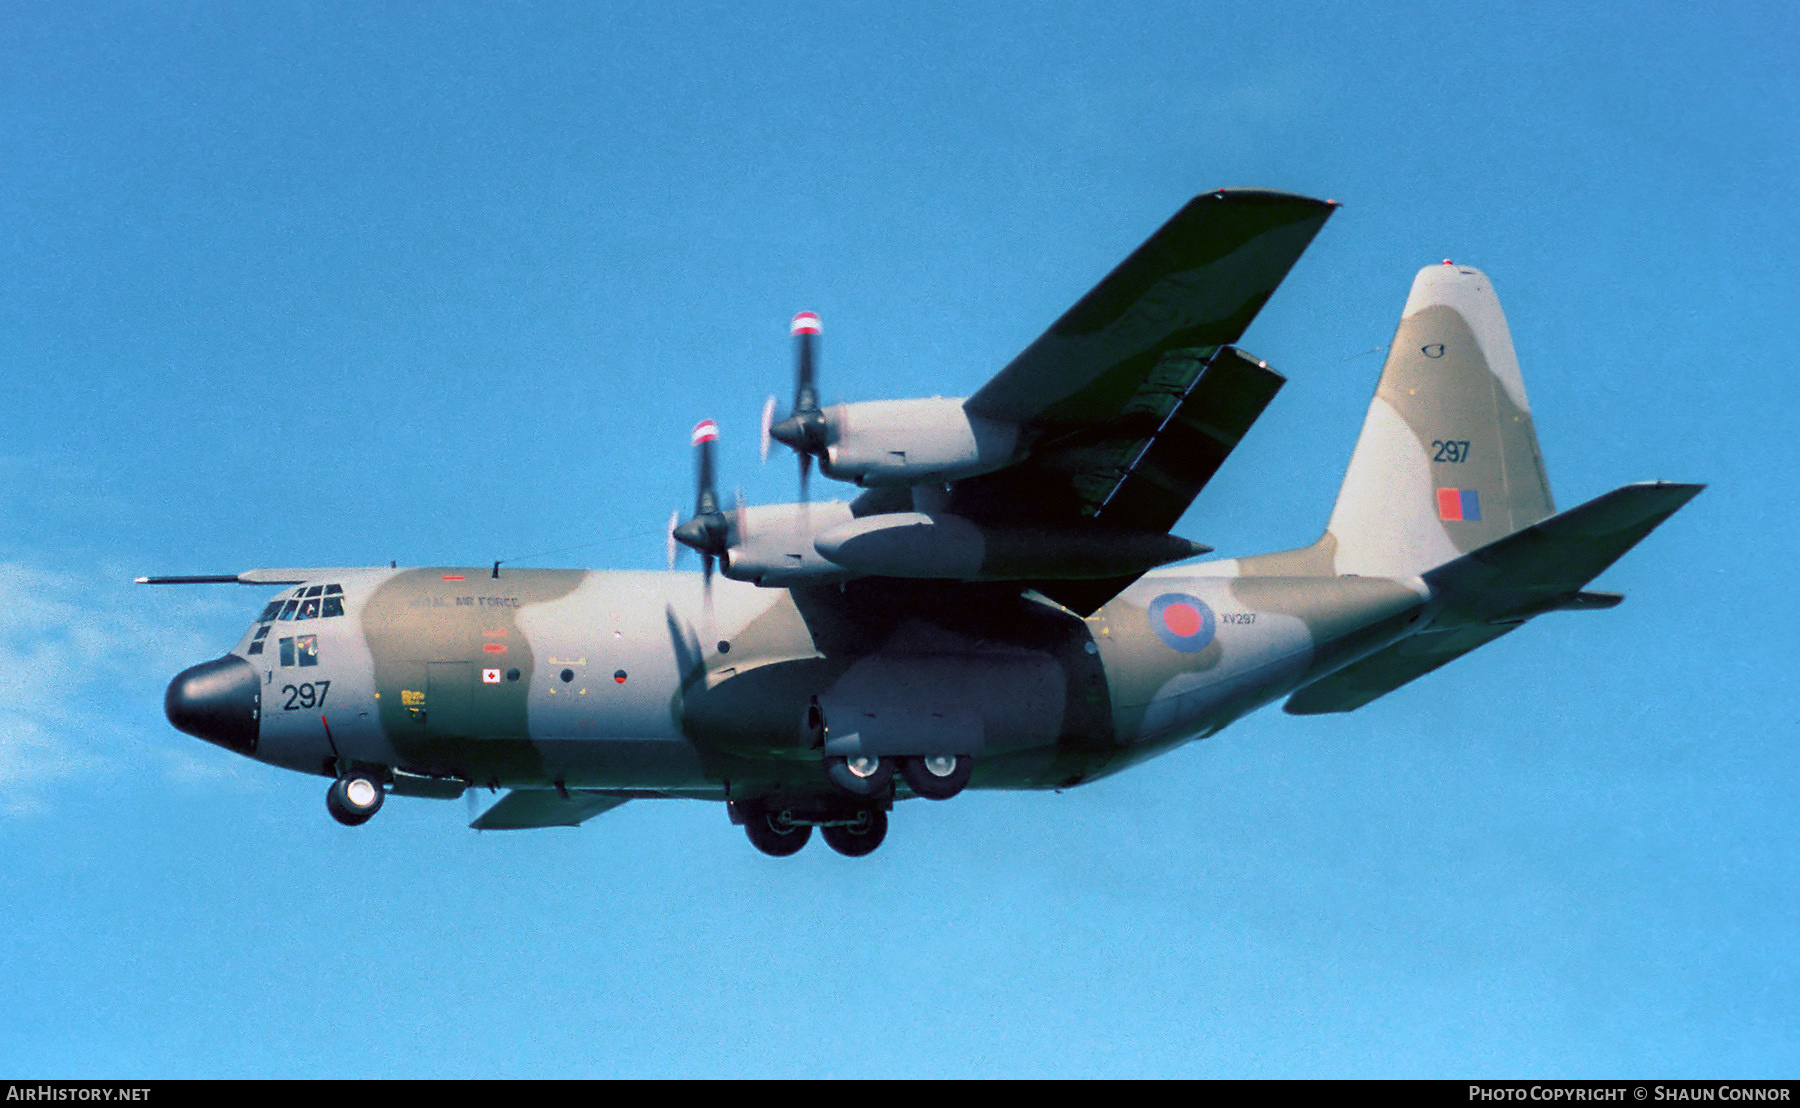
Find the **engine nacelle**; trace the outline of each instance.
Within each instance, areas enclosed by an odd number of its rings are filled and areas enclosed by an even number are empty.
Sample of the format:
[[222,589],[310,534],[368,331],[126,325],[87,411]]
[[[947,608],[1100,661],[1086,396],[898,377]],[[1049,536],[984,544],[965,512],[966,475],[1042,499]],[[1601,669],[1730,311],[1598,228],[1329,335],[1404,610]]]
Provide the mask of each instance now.
[[984,527],[947,513],[888,513],[856,519],[820,532],[814,545],[820,555],[860,575],[965,580],[1093,579],[1132,576],[1152,568],[1208,552],[1212,548],[1166,533],[1093,527],[1060,529]]
[[722,560],[722,571],[727,577],[768,587],[785,587],[847,578],[846,570],[817,553],[813,541],[819,531],[838,527],[853,521],[849,504],[839,501],[806,504],[783,504],[748,507],[727,514],[730,527],[727,549]]
[[1019,443],[1019,426],[968,414],[960,397],[847,403],[826,410],[827,444],[820,470],[830,477],[867,487],[947,482],[991,471],[1012,462]]

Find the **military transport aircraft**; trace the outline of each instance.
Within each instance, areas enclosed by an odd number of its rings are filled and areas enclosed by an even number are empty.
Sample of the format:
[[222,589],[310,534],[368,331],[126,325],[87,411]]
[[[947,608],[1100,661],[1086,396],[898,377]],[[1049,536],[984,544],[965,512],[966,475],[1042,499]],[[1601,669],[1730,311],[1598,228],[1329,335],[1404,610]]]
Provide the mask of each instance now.
[[[764,437],[798,453],[802,498],[797,504],[725,507],[714,490],[712,423],[695,428],[700,477],[696,510],[669,537],[701,555],[700,574],[462,567],[261,569],[221,576],[140,578],[149,584],[224,581],[282,587],[228,654],[176,675],[164,703],[173,726],[253,759],[330,779],[327,809],[345,825],[368,821],[389,795],[453,798],[474,787],[510,790],[472,823],[481,830],[573,825],[639,797],[719,800],[762,852],[792,855],[819,829],[837,852],[863,856],[882,843],[895,800],[952,798],[965,788],[1062,790],[1202,738],[1279,697],[1296,714],[1351,711],[1550,611],[1609,608],[1623,598],[1583,587],[1704,487],[1660,482],[1628,485],[1564,512],[1555,512],[1507,322],[1483,273],[1444,261],[1415,278],[1325,534],[1306,548],[1173,568],[1209,548],[1169,533],[1285,381],[1234,344],[1336,207],[1334,203],[1269,191],[1225,190],[1198,196],[973,396],[820,405],[814,358],[818,317],[797,315],[798,381],[788,416],[763,415]],[[854,500],[808,502],[813,463],[825,476],[861,487]]]

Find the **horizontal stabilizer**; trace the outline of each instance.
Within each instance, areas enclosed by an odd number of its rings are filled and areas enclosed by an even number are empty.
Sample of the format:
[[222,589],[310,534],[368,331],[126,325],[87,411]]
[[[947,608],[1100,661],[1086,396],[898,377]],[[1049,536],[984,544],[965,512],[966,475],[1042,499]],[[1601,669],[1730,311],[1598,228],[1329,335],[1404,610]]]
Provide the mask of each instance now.
[[1296,692],[1284,705],[1284,711],[1298,716],[1352,711],[1519,627],[1521,622],[1496,625],[1483,624],[1456,627],[1446,631],[1428,631],[1406,638]]
[[570,789],[566,794],[552,789],[517,789],[511,791],[469,825],[476,830],[505,830],[577,826],[589,819],[626,803],[628,798]]
[[1624,599],[1619,593],[1581,591],[1584,586],[1702,490],[1704,485],[1655,482],[1625,486],[1496,541],[1423,574],[1438,607],[1428,628],[1297,691],[1286,703],[1284,711],[1300,715],[1351,711],[1521,626],[1528,618],[1551,610],[1594,610],[1614,607]]
[[1618,602],[1607,594],[1579,592],[1582,587],[1606,569],[1706,486],[1657,482],[1627,485],[1514,533],[1423,574],[1442,607],[1433,625],[1525,618],[1548,610],[1610,607]]

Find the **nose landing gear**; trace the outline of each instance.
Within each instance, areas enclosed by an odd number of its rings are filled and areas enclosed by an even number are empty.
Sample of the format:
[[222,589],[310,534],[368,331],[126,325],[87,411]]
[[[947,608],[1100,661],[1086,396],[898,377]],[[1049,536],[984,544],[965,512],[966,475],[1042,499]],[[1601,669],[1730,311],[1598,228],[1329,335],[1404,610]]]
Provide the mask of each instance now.
[[385,793],[379,781],[367,773],[352,771],[336,779],[327,791],[327,808],[334,819],[347,826],[358,826],[366,822],[380,809],[385,798]]

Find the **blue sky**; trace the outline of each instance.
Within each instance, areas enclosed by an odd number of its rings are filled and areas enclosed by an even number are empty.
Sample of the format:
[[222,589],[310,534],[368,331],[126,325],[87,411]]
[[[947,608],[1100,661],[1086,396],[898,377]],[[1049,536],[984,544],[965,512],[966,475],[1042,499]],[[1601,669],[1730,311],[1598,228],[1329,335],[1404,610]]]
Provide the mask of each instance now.
[[[1784,1075],[1800,1062],[1794,550],[1796,272],[1800,22],[1789,5],[1346,6],[1249,3],[1131,5],[13,5],[0,28],[0,900],[1,1073],[19,1076]],[[361,830],[328,820],[321,781],[267,769],[172,731],[160,709],[169,676],[230,646],[263,600],[257,589],[134,590],[131,576],[287,565],[475,563],[561,550],[525,564],[658,568],[668,512],[692,498],[686,429],[704,415],[722,423],[724,481],[761,500],[792,496],[792,463],[757,466],[754,424],[763,396],[789,387],[791,313],[820,311],[827,399],[968,393],[1197,191],[1255,184],[1344,203],[1244,340],[1291,381],[1178,530],[1232,555],[1304,544],[1321,530],[1413,272],[1447,256],[1485,269],[1507,309],[1560,507],[1636,479],[1702,480],[1712,487],[1598,582],[1631,598],[1612,613],[1554,615],[1350,716],[1299,719],[1272,710],[1123,775],[1059,795],[980,795],[902,806],[883,850],[854,862],[816,846],[785,862],[757,855],[715,804],[635,803],[573,832],[475,835],[463,804],[397,800]]]

